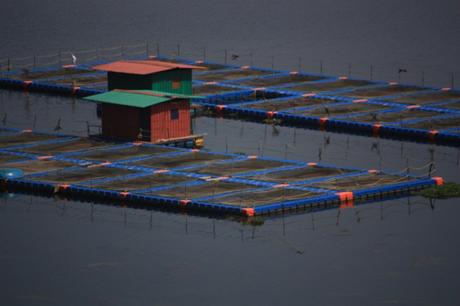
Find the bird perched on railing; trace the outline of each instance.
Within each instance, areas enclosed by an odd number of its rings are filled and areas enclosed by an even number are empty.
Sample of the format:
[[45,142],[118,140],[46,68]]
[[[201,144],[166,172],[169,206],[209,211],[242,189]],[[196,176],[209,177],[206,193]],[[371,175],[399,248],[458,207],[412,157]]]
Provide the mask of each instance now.
[[72,53],[71,54],[73,66],[74,65],[78,64],[77,63],[77,57]]

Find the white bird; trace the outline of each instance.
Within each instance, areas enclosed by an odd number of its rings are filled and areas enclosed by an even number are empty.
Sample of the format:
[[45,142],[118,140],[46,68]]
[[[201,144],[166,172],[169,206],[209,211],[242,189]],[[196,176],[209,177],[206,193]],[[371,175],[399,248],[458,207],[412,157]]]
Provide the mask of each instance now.
[[73,64],[76,65],[77,59],[77,57],[73,54],[71,52],[72,60]]

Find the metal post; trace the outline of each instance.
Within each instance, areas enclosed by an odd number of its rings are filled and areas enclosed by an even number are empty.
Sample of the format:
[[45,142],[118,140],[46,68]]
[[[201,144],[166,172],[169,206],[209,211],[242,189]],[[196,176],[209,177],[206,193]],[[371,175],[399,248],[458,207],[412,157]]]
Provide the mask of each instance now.
[[460,163],[460,147],[457,152],[457,162],[456,160],[457,167]]
[[320,74],[323,74],[323,60],[320,60]]
[[7,71],[10,71],[11,69],[11,62],[9,57],[7,60]]
[[406,175],[409,176],[410,174],[410,169],[409,158],[406,158]]
[[273,73],[274,67],[274,56],[271,56],[271,67]]
[[181,52],[180,48],[180,44],[177,44],[177,57],[181,56],[180,55],[180,50]]
[[372,82],[373,78],[373,65],[370,65],[370,79]]
[[149,228],[152,229],[153,225],[153,213],[151,210],[150,214],[149,223]]

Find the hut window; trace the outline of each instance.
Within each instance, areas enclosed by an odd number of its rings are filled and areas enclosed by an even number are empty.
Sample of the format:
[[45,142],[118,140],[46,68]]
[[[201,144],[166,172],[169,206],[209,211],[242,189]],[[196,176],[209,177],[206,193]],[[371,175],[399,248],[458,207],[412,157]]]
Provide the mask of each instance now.
[[179,110],[177,109],[172,109],[170,112],[171,121],[172,120],[180,119],[179,118]]
[[173,80],[172,83],[172,89],[179,89],[181,84],[182,83],[178,80]]

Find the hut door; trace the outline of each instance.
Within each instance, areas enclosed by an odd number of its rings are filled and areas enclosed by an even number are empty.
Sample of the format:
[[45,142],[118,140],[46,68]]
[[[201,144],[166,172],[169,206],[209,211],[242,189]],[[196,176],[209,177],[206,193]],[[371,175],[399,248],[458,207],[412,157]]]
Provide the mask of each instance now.
[[151,137],[151,119],[150,121],[151,111],[149,107],[141,109],[139,114],[140,116],[139,120],[140,124],[140,128],[142,131],[142,141],[150,141]]

